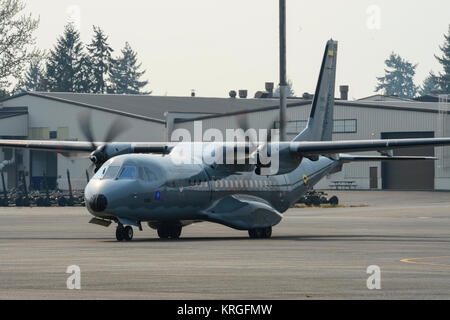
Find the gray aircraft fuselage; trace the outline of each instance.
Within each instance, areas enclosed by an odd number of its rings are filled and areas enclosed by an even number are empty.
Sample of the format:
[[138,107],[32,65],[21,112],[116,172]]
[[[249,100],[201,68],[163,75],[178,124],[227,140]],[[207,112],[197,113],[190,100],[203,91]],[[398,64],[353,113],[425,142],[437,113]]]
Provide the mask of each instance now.
[[[147,154],[129,154],[112,158],[103,165],[86,187],[85,196],[88,210],[95,217],[114,220],[118,218],[136,222],[148,222],[156,227],[161,223],[178,223],[185,225],[198,221],[211,221],[221,223],[237,229],[246,230],[254,225],[228,223],[227,217],[218,220],[204,214],[209,210],[214,214],[214,206],[220,206],[217,202],[232,196],[247,196],[265,202],[280,214],[287,210],[300,199],[302,195],[322,178],[338,166],[340,162],[321,156],[317,162],[305,158],[295,170],[287,174],[271,176],[260,176],[253,171],[227,171],[225,167],[208,165],[204,163],[195,163],[178,165],[171,155],[164,156]],[[94,199],[98,194],[107,199],[101,208],[92,204]],[[280,222],[282,218],[275,218],[266,222],[266,226],[274,226]],[[128,173],[120,177],[120,173],[126,170]]]

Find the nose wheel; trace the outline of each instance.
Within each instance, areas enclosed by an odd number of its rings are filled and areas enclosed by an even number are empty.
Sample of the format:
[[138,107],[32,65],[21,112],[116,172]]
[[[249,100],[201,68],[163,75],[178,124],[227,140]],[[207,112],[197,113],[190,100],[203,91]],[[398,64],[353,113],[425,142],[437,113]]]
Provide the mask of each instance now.
[[116,237],[117,241],[121,242],[122,241],[130,241],[132,240],[134,235],[133,228],[129,226],[124,227],[123,225],[119,225],[116,230]]

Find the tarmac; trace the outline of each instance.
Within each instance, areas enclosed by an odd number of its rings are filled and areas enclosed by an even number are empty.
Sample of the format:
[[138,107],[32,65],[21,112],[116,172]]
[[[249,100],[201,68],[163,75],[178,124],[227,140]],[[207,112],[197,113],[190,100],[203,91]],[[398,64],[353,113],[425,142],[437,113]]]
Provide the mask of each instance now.
[[[186,227],[180,240],[159,240],[155,231],[145,226],[143,232],[135,231],[135,239],[131,242],[116,243],[114,224],[107,228],[89,224],[90,214],[83,208],[0,208],[0,299],[252,299],[450,299],[450,192],[329,191],[329,195],[337,194],[343,203],[355,207],[335,208],[305,208],[288,210],[282,223],[274,228],[272,240],[250,240],[247,233],[210,223],[202,223]],[[65,273],[70,265],[78,265],[81,271],[81,290],[69,290],[66,283],[71,274]],[[381,289],[368,290],[368,266],[379,266]]]

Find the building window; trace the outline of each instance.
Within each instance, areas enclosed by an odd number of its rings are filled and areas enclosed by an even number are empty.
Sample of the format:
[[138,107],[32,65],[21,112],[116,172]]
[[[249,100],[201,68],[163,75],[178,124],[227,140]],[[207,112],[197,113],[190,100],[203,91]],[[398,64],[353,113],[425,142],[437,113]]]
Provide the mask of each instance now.
[[356,133],[357,131],[357,120],[355,119],[346,119],[342,120],[334,120],[334,128],[333,133]]
[[38,127],[34,128],[29,128],[29,139],[44,140],[45,140],[49,139],[50,135],[49,133],[50,131],[48,127]]
[[[288,121],[286,125],[286,133],[289,134],[297,134],[304,130],[305,129],[307,125],[307,121],[305,120],[298,120],[296,121]],[[275,129],[280,129],[280,122],[278,121],[276,122],[275,123]]]
[[[357,133],[357,119],[344,119],[342,120],[334,120],[334,124],[333,133]],[[286,126],[286,130],[287,134],[298,134],[306,128],[307,124],[307,120],[297,120],[295,121],[288,121]],[[280,122],[275,122],[275,129],[280,129]]]
[[50,131],[49,134],[49,139],[57,139],[57,131]]

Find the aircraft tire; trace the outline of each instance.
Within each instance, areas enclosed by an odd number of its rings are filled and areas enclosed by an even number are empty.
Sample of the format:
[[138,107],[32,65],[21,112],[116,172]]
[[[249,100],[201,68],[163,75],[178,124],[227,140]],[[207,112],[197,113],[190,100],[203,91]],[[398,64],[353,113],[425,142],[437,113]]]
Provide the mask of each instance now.
[[263,231],[263,238],[267,239],[271,238],[272,234],[272,227],[266,227],[268,228],[264,228]]
[[122,228],[123,235],[123,239],[126,241],[130,241],[132,240],[134,235],[133,228],[130,226],[128,226],[123,229]]
[[266,228],[262,228],[252,229],[248,231],[249,235],[251,239],[267,239],[271,238],[272,234],[272,227],[268,227]]
[[168,228],[164,226],[161,226],[161,227],[157,229],[157,232],[160,239],[168,239],[169,237],[169,235]]
[[171,240],[172,239],[179,239],[181,235],[182,229],[182,227],[180,226],[172,226],[174,227],[170,228],[170,232],[169,232]]
[[124,240],[124,228],[122,226],[118,226],[116,229],[116,238],[118,242],[120,242]]

